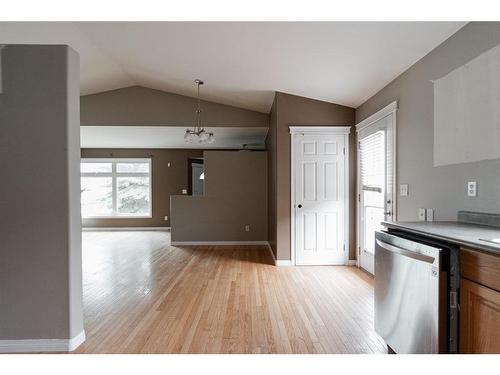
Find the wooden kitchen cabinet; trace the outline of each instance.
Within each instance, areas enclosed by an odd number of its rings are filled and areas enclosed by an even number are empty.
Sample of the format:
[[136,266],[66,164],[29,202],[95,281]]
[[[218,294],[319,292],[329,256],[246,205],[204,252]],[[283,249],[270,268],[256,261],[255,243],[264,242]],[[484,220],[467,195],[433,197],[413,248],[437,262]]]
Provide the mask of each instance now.
[[492,267],[499,265],[500,257],[467,249],[462,249],[461,258],[461,266],[462,272],[460,298],[460,353],[500,353],[500,291],[496,289],[500,284],[500,267]]

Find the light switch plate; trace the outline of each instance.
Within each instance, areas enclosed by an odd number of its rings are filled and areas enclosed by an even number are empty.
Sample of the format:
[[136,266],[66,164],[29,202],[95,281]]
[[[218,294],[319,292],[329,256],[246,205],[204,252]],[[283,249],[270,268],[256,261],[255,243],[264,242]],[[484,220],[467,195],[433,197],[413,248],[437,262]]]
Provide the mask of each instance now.
[[408,196],[409,189],[408,184],[400,184],[400,196]]
[[477,195],[477,182],[475,181],[468,181],[467,186],[467,196],[470,197],[476,197]]
[[421,221],[426,221],[426,209],[424,208],[419,208],[418,213],[418,220]]
[[426,210],[426,221],[431,222],[435,221],[434,220],[434,210],[429,208],[427,209]]
[[246,224],[248,225],[245,225],[245,231],[248,232],[250,231],[250,225]]
[[164,216],[164,220],[167,221],[168,221],[168,216]]

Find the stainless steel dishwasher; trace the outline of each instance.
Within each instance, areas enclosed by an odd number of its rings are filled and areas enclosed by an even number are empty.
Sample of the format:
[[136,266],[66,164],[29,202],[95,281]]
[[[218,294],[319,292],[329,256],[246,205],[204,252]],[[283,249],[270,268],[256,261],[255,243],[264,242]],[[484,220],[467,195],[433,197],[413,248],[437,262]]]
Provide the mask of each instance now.
[[459,284],[458,259],[458,249],[451,245],[397,231],[378,231],[375,236],[375,330],[383,338],[390,349],[397,353],[456,353],[458,348],[458,288]]

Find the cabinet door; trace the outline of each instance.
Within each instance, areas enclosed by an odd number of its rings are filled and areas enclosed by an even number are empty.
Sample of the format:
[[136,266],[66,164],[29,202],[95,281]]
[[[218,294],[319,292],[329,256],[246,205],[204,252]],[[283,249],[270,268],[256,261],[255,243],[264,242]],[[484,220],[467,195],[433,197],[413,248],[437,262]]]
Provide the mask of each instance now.
[[492,289],[483,286],[474,282],[462,278],[461,284],[461,288],[460,341],[460,353],[500,353],[500,293]]

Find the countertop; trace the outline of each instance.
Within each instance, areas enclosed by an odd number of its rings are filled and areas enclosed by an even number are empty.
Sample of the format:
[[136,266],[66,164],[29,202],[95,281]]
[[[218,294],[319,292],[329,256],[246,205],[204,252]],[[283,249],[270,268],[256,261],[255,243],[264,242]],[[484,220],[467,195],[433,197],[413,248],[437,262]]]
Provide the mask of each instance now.
[[489,239],[496,238],[500,239],[500,228],[488,226],[452,221],[419,222],[381,222],[385,227],[389,228],[406,230],[412,233],[418,234],[452,243],[486,251],[500,255],[500,244],[498,244],[482,240],[480,239]]

